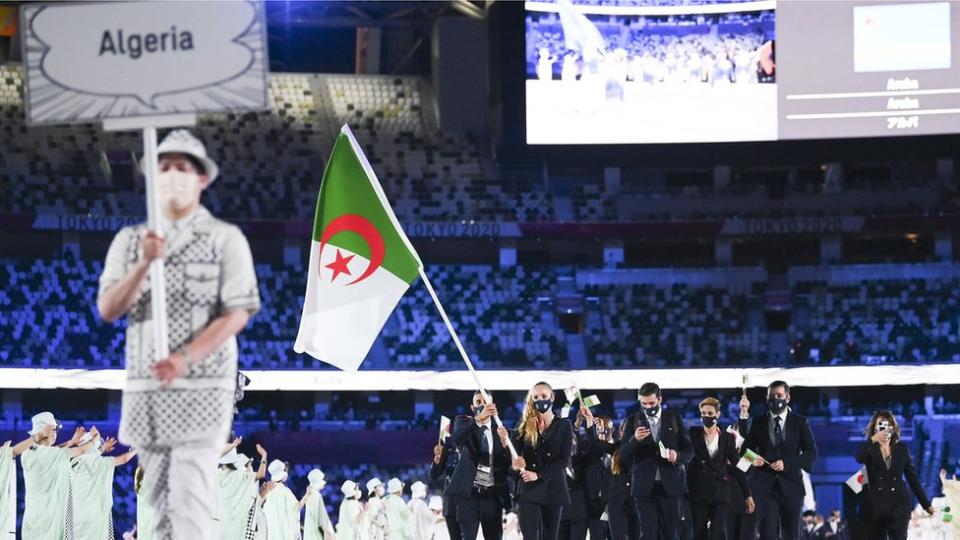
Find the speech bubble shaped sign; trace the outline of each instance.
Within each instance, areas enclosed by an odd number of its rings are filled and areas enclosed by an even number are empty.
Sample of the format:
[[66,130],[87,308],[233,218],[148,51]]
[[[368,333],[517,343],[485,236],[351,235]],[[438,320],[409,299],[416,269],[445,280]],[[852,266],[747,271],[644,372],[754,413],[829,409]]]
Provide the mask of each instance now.
[[38,10],[29,20],[31,35],[46,48],[38,66],[45,78],[62,89],[95,96],[135,99],[153,109],[158,96],[199,90],[220,85],[239,77],[254,65],[255,52],[241,39],[257,21],[257,10],[251,2],[202,2],[146,2],[58,5]]

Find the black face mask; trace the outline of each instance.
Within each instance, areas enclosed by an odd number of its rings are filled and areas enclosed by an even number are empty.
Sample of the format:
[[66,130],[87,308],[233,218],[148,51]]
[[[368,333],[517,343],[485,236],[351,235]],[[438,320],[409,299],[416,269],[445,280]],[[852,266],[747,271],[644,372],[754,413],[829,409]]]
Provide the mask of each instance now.
[[778,415],[784,411],[787,407],[787,403],[786,399],[772,397],[768,399],[768,407],[771,412]]
[[544,414],[551,409],[553,404],[553,400],[546,399],[548,400],[535,400],[534,405],[536,409],[539,413]]
[[705,427],[709,428],[713,427],[716,423],[718,418],[714,417],[706,416],[702,416],[702,422]]
[[486,406],[481,405],[479,406],[474,406],[473,409],[475,416],[479,416],[483,411],[485,407]]
[[647,416],[654,416],[659,413],[660,408],[659,404],[655,406],[651,407],[641,407],[644,412]]

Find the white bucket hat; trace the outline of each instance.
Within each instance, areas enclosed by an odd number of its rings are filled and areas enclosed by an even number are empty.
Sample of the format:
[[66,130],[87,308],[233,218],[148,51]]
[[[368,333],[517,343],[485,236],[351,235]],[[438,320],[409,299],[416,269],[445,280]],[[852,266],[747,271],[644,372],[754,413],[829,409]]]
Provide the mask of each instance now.
[[413,498],[422,499],[426,497],[427,491],[427,485],[420,481],[418,481],[411,485],[411,493]]
[[376,487],[384,486],[382,482],[379,478],[373,478],[366,483],[366,486],[368,493],[372,494]]
[[[211,159],[207,155],[206,149],[203,143],[187,130],[183,129],[179,129],[171,132],[166,136],[158,146],[158,156],[174,153],[188,155],[200,161],[204,168],[204,172],[208,178],[208,183],[212,183],[217,177],[219,173],[219,166]],[[141,159],[141,169],[145,170],[145,162]]]
[[284,481],[287,477],[286,464],[278,459],[274,459],[268,466],[268,471],[271,477],[271,481],[278,482]]
[[52,413],[47,411],[36,414],[32,418],[32,427],[28,434],[34,436],[40,433],[47,425],[54,425],[59,430],[63,427],[58,423]]
[[233,448],[225,454],[220,457],[218,463],[219,465],[236,464],[238,454],[235,448]]
[[355,496],[359,490],[359,486],[354,482],[350,480],[346,480],[341,486],[340,490],[343,495],[348,498]]
[[239,470],[243,470],[251,460],[249,457],[242,453],[237,453],[233,465]]
[[404,485],[398,478],[393,478],[388,481],[386,489],[387,493],[397,493],[402,492]]
[[432,496],[429,501],[428,506],[429,510],[443,511],[443,504],[441,496]]
[[[97,442],[90,446],[81,456],[94,456],[102,454],[103,440],[101,437]],[[94,436],[92,431],[87,431],[81,438],[78,443],[78,446],[82,446],[92,440]]]
[[314,487],[319,490],[326,486],[325,477],[324,473],[318,469],[312,469],[308,474],[308,481],[310,486]]

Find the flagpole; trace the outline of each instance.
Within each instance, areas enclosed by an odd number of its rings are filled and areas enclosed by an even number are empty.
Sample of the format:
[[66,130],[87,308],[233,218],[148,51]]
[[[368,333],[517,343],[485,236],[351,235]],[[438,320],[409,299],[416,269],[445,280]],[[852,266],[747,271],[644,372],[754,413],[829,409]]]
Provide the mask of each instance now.
[[[493,403],[480,381],[477,373],[471,361],[449,319],[422,265],[419,269],[420,276],[428,291],[460,354],[475,382],[479,391],[487,403]],[[507,437],[507,445],[513,458],[519,457],[510,438]],[[493,418],[499,427],[504,427],[498,415],[494,415]]]

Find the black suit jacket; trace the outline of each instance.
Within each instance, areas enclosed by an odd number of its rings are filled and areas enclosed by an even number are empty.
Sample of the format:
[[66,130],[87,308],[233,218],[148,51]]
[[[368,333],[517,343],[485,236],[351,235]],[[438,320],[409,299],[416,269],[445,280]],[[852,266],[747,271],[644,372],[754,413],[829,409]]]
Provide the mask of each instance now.
[[621,448],[621,462],[630,466],[632,478],[632,495],[636,497],[649,496],[654,487],[657,469],[659,471],[664,490],[668,495],[677,496],[687,493],[686,469],[693,457],[693,448],[680,415],[673,411],[661,409],[659,439],[665,447],[676,451],[679,459],[673,464],[661,457],[659,447],[652,435],[641,441],[636,440],[634,433],[639,424],[638,417],[645,414],[641,411],[629,417],[624,435],[625,439]]
[[908,448],[902,441],[891,445],[891,465],[888,470],[883,459],[879,444],[866,441],[860,446],[856,455],[856,460],[867,467],[867,481],[864,492],[865,503],[868,507],[880,501],[900,502],[896,509],[903,511],[898,517],[903,518],[909,515],[913,505],[903,480],[904,476],[923,508],[932,506],[919,480],[916,469],[912,462]]
[[569,489],[567,481],[566,468],[571,460],[574,434],[571,422],[556,416],[545,432],[541,434],[537,443],[533,444],[521,438],[518,432],[513,432],[514,445],[519,455],[523,457],[526,463],[526,470],[537,473],[539,477],[537,481],[529,482],[518,481],[518,498],[524,501],[544,505],[565,505],[570,503]]
[[431,485],[435,488],[441,486],[443,493],[443,515],[447,517],[456,516],[456,511],[455,502],[451,501],[451,497],[446,492],[448,487],[454,470],[458,461],[458,453],[453,443],[452,438],[448,438],[443,445],[439,462],[432,463],[430,474]]
[[606,441],[600,441],[596,434],[595,426],[585,430],[585,435],[581,439],[581,443],[585,456],[585,463],[583,468],[584,482],[584,488],[587,494],[588,501],[592,508],[599,509],[601,514],[607,502],[612,481],[611,471],[604,464],[604,459],[608,454],[612,455],[614,448],[613,444]]
[[[764,497],[775,484],[779,484],[783,493],[789,497],[802,499],[805,494],[801,470],[810,471],[817,457],[817,449],[813,434],[806,417],[788,411],[784,432],[784,443],[779,450],[775,448],[769,434],[769,428],[773,420],[769,413],[753,419],[742,449],[750,449],[762,457],[769,463],[782,460],[784,465],[783,471],[777,472],[768,465],[760,467],[752,467],[750,473],[750,484],[754,498]],[[741,429],[745,426],[746,422],[741,422]]]
[[744,499],[752,495],[745,474],[735,466],[739,460],[739,455],[736,449],[736,440],[733,434],[720,430],[717,453],[711,457],[707,448],[703,426],[694,426],[689,429],[690,439],[694,449],[694,457],[687,471],[690,501],[701,503],[728,503],[730,499],[730,491],[735,481]]
[[[478,424],[473,416],[458,416],[454,423],[453,438],[459,452],[459,460],[454,470],[444,495],[470,497],[473,493],[473,486],[480,457],[480,437],[484,436]],[[493,458],[493,466],[492,470],[498,498],[506,509],[510,507],[510,498],[506,480],[507,475],[511,462],[508,449],[504,447],[495,432],[496,427],[492,420],[489,427],[492,431],[493,447],[491,451]]]

